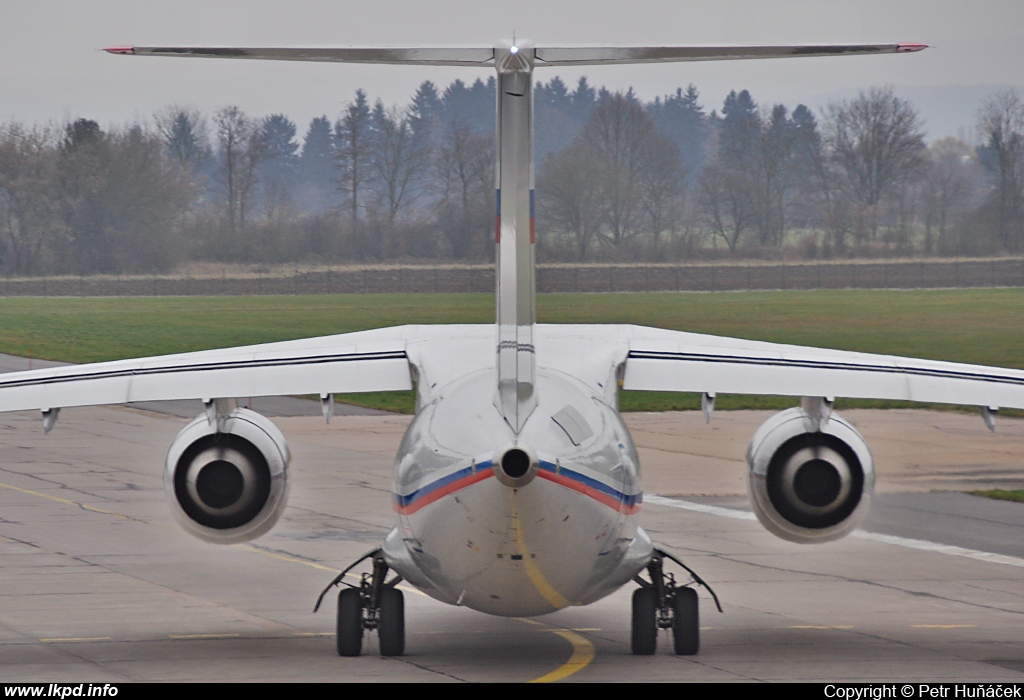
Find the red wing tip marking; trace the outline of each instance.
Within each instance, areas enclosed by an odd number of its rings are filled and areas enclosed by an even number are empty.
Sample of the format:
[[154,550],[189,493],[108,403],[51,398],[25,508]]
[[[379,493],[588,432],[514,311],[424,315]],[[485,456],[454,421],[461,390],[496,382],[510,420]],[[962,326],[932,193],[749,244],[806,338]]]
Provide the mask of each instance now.
[[917,52],[928,48],[928,44],[911,43],[907,44],[899,44],[897,49],[897,53],[904,53]]
[[109,47],[103,49],[105,52],[117,55],[133,55],[135,51],[133,46],[115,46]]

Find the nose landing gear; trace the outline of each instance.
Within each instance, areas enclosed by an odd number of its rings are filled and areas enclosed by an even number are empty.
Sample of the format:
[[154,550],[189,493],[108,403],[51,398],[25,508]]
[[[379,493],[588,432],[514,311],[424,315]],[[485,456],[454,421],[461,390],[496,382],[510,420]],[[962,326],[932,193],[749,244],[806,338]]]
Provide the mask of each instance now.
[[671,554],[657,549],[647,567],[650,582],[637,575],[634,580],[642,587],[634,591],[632,602],[632,617],[631,648],[633,655],[651,655],[656,652],[658,629],[672,629],[674,653],[678,655],[696,655],[699,649],[699,609],[697,593],[689,584],[677,585],[674,574],[664,572],[664,560],[668,559],[682,567],[690,574],[693,584],[704,586],[712,596],[720,613],[722,609],[716,594],[697,574]]
[[[317,601],[314,612],[318,609],[326,593],[335,585],[344,585],[338,596],[336,639],[339,656],[359,656],[365,631],[377,630],[379,639],[379,649],[382,656],[400,656],[404,654],[405,635],[404,624],[404,595],[396,586],[403,580],[400,575],[386,581],[389,568],[384,560],[382,550],[378,548],[367,553],[342,572],[324,589]],[[363,573],[358,585],[343,581],[347,573],[367,559],[372,559],[372,572]]]

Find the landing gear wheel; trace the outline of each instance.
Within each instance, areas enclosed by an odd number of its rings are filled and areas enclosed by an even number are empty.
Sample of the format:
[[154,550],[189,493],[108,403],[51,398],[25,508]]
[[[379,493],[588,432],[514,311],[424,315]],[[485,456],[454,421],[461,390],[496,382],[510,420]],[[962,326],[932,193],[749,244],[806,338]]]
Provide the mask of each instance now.
[[345,588],[340,592],[338,597],[336,637],[337,651],[340,656],[356,656],[360,655],[363,632],[362,605],[360,590],[353,588]]
[[401,591],[394,588],[386,588],[381,591],[378,625],[378,630],[381,656],[403,656],[405,639],[404,628],[404,595]]
[[699,606],[697,592],[691,588],[676,588],[673,603],[673,634],[674,650],[676,655],[697,655],[699,648]]
[[632,617],[631,648],[633,655],[652,655],[656,652],[658,627],[657,622],[658,594],[653,588],[643,587],[634,591],[632,599]]

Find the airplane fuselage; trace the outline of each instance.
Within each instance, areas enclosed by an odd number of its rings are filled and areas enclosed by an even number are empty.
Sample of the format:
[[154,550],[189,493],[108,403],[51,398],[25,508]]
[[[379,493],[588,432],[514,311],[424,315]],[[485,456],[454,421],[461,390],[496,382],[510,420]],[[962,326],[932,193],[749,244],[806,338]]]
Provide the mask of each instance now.
[[[479,369],[451,382],[420,409],[405,435],[396,458],[393,497],[397,521],[383,548],[389,565],[415,586],[438,600],[501,616],[532,616],[600,599],[633,578],[650,560],[653,544],[635,519],[642,499],[638,456],[628,431],[614,407],[598,392],[564,372],[539,366],[536,377],[538,402],[516,435],[497,408],[495,370]],[[502,466],[502,458],[511,450],[525,453],[531,466]]]

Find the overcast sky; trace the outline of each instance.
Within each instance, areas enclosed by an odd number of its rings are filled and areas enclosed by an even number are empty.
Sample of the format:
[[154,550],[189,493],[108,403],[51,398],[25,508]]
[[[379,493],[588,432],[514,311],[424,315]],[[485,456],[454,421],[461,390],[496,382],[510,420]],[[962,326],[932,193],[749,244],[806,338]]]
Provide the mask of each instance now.
[[305,129],[311,118],[324,113],[334,119],[359,86],[390,104],[404,105],[419,83],[428,78],[443,86],[456,77],[469,81],[490,74],[485,70],[119,57],[97,51],[108,45],[331,46],[448,45],[489,46],[515,32],[539,45],[642,45],[921,42],[935,47],[912,55],[787,60],[539,70],[535,78],[545,81],[557,73],[571,84],[583,73],[595,84],[621,90],[631,86],[646,100],[694,82],[708,110],[719,107],[728,90],[748,88],[758,104],[803,102],[815,107],[874,85],[888,84],[919,106],[932,138],[956,133],[962,127],[969,138],[980,99],[1000,88],[1024,85],[1024,0],[551,0],[482,1],[456,0],[229,0],[74,0],[0,0],[0,120],[47,121],[89,116],[105,125],[147,117],[169,103],[193,105],[208,112],[233,103],[255,116],[283,112]]

